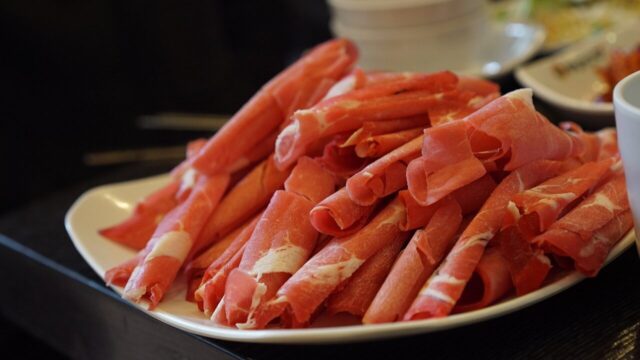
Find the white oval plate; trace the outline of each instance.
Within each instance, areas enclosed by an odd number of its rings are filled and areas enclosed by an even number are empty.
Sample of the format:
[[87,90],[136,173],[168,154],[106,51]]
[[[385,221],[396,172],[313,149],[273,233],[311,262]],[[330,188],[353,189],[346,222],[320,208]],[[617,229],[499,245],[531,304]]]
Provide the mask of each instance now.
[[[361,341],[402,336],[443,330],[471,324],[504,315],[538,302],[564,290],[584,279],[582,275],[573,271],[537,291],[521,297],[509,299],[495,305],[476,311],[454,315],[444,318],[375,325],[355,325],[347,319],[336,318],[306,329],[287,329],[243,330],[216,326],[201,313],[194,304],[184,300],[185,290],[184,281],[176,281],[176,285],[168,292],[160,305],[153,311],[147,311],[145,307],[137,305],[142,311],[159,320],[182,330],[211,338],[243,342],[268,343],[331,343]],[[88,191],[77,200],[66,214],[65,226],[76,248],[101,278],[106,270],[132,257],[133,251],[100,236],[98,230],[116,223],[127,217],[137,201],[168,181],[168,176],[164,175],[144,179],[102,186]],[[634,235],[631,231],[612,251],[607,261],[611,261],[634,243]],[[115,292],[122,293],[122,288],[114,287]]]
[[627,51],[640,44],[640,23],[637,22],[618,31],[611,31],[571,46],[556,54],[518,68],[515,72],[515,77],[523,86],[532,88],[535,95],[547,102],[562,109],[580,114],[601,116],[606,115],[613,116],[613,104],[609,102],[597,102],[596,99],[606,86],[600,79],[595,71],[597,67],[604,66],[609,60],[611,50],[620,48]]

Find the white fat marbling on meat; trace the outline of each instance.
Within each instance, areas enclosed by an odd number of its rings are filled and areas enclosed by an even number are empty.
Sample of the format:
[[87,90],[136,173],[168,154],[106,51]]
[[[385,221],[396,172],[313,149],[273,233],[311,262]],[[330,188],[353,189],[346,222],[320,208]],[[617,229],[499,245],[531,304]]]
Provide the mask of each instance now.
[[364,263],[364,260],[360,259],[353,255],[349,259],[333,264],[322,265],[310,271],[311,277],[310,276],[311,282],[323,284],[336,285],[348,278]]
[[612,128],[607,128],[596,132],[596,134],[601,142],[601,146],[599,147],[606,147],[616,143],[616,130]]
[[481,96],[475,96],[470,100],[468,101],[467,106],[474,108],[476,108],[480,105],[485,101],[485,98]]
[[294,150],[292,146],[299,137],[299,133],[300,127],[299,120],[296,119],[290,124],[282,130],[276,139],[275,146],[275,150],[274,157],[276,161],[280,161],[290,155]]
[[515,203],[513,201],[509,201],[509,202],[507,205],[507,210],[511,215],[516,222],[520,219],[521,215],[519,210]]
[[323,101],[327,99],[345,94],[351,91],[355,88],[356,82],[357,79],[355,75],[350,75],[345,77],[332,86],[323,99]]
[[566,178],[563,183],[559,184],[542,184],[528,190],[524,191],[524,193],[533,196],[539,196],[554,195],[547,192],[548,191],[554,191],[555,189],[567,187],[565,186],[570,185],[575,185],[585,180],[581,178]]
[[595,252],[596,246],[597,248],[600,244],[608,242],[608,238],[602,234],[597,232],[595,233],[594,233],[588,244],[580,250],[579,255],[580,257],[585,258],[591,256]]
[[542,204],[548,205],[550,207],[554,209],[557,209],[559,204],[558,199],[564,200],[568,200],[570,201],[575,199],[576,197],[577,196],[573,193],[563,193],[559,194],[544,194],[545,198],[543,198],[537,201],[537,203]]
[[320,133],[324,132],[324,131],[329,125],[326,120],[326,114],[324,111],[314,112],[314,117],[315,117],[319,126],[320,132]]
[[191,249],[192,245],[192,241],[190,235],[184,231],[170,231],[153,240],[155,244],[152,250],[145,259],[145,263],[156,257],[163,256],[169,256],[177,259],[181,262],[183,262]]
[[282,143],[283,139],[290,137],[294,137],[299,131],[300,126],[299,124],[299,120],[294,120],[294,121],[283,129],[280,133],[276,139],[276,148],[279,147],[283,146]]
[[440,291],[430,288],[425,288],[421,293],[422,296],[429,296],[445,302],[451,304],[455,304],[455,300],[449,296]]
[[511,101],[514,100],[519,100],[526,104],[529,108],[534,109],[532,98],[533,93],[531,89],[529,88],[522,88],[524,89],[519,89],[508,93],[504,95],[504,97]]
[[354,109],[360,107],[361,103],[360,101],[354,100],[346,100],[340,102],[340,106],[344,109],[349,110]]
[[531,190],[524,192],[526,193],[533,196],[551,198],[555,199],[572,200],[576,198],[576,194],[572,192],[560,193],[548,193],[544,192],[544,189],[531,189]]
[[252,299],[249,311],[249,315],[245,323],[237,323],[236,327],[240,329],[252,329],[256,327],[256,322],[253,316],[255,311],[260,304],[262,299],[267,290],[267,286],[262,283],[257,283],[257,285],[252,296]]
[[179,193],[181,193],[185,191],[194,187],[196,179],[197,173],[196,169],[189,167],[184,173],[181,178],[181,182],[180,186]]
[[436,275],[430,280],[430,283],[441,283],[453,285],[463,285],[467,282],[465,280],[456,278],[456,277],[444,273],[440,273]]
[[549,259],[544,253],[540,252],[541,253],[537,253],[536,256],[541,262],[551,267],[552,265]]
[[515,175],[518,182],[518,192],[521,192],[525,190],[525,188],[523,180],[520,172],[516,170]]
[[[139,301],[141,297],[145,294],[147,289],[146,286],[140,287],[134,287],[138,284],[133,281],[128,281],[126,285],[124,290],[123,297],[132,301],[137,302]],[[142,270],[142,266],[136,266],[131,274],[130,279],[135,279],[139,278]]]
[[484,247],[486,244],[494,235],[492,232],[488,231],[483,233],[477,234],[469,237],[463,240],[464,242],[459,245],[454,247],[454,252],[460,252],[465,250],[471,247],[476,245],[480,245]]
[[611,172],[614,173],[619,173],[623,171],[623,167],[622,160],[620,159],[616,160],[618,161],[613,162],[611,166],[610,167]]
[[223,296],[214,310],[211,314],[210,316],[210,320],[213,320],[218,317],[218,314],[223,311],[224,311],[225,305],[225,300],[224,296]]
[[259,279],[262,274],[281,272],[292,274],[296,272],[305,262],[308,256],[308,251],[301,247],[291,244],[287,244],[276,248],[270,248],[261,258],[257,260],[252,269],[251,273],[258,276]]
[[403,205],[397,204],[393,205],[393,206],[391,215],[387,217],[388,218],[384,220],[380,223],[379,223],[377,227],[379,228],[383,226],[390,225],[395,225],[397,226],[400,222],[402,220],[405,218],[405,209]]
[[610,212],[613,213],[617,210],[621,210],[622,208],[616,205],[605,195],[601,193],[597,193],[592,201],[588,204],[583,207],[585,208],[593,206],[600,206],[604,208]]

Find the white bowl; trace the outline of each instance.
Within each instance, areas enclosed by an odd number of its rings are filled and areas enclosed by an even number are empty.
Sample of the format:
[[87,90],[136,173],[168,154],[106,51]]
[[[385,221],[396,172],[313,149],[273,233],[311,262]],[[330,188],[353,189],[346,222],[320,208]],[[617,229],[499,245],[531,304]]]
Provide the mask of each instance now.
[[[634,215],[634,223],[636,229],[640,229],[640,71],[639,71],[625,78],[616,85],[613,96],[615,109],[615,116],[619,145],[625,171],[627,190],[632,211]],[[637,241],[638,249],[640,253],[640,242]]]
[[509,72],[516,66],[533,56],[544,43],[545,33],[541,27],[523,23],[510,23],[506,24],[489,22],[482,16],[459,17],[460,21],[447,21],[424,26],[386,29],[367,29],[350,27],[336,21],[332,22],[332,30],[338,36],[352,39],[357,45],[360,51],[359,65],[367,70],[410,71],[434,71],[447,69],[465,74],[495,78],[499,77]]
[[328,0],[332,10],[334,20],[347,26],[367,28],[385,28],[418,26],[459,17],[466,14],[482,12],[485,1],[471,0]]
[[[608,61],[611,50],[618,48],[628,50],[640,44],[640,23],[636,23],[631,26],[616,32],[609,32],[573,45],[554,55],[529,64],[516,70],[515,75],[517,79],[523,86],[532,88],[536,96],[562,110],[576,116],[576,121],[601,121],[608,118],[610,122],[613,117],[613,104],[609,102],[599,102],[595,100],[607,86],[598,76],[595,68],[605,65]],[[598,124],[590,123],[585,125],[608,125],[604,123]]]
[[366,69],[377,70],[417,71],[424,69],[424,62],[416,59],[429,59],[429,63],[435,70],[452,63],[463,67],[469,59],[477,57],[482,45],[480,41],[487,28],[488,23],[483,16],[464,16],[452,21],[445,21],[421,26],[397,28],[390,28],[368,29],[348,26],[337,21],[332,21],[332,29],[338,36],[349,38],[355,41],[360,51],[360,60],[359,65]]

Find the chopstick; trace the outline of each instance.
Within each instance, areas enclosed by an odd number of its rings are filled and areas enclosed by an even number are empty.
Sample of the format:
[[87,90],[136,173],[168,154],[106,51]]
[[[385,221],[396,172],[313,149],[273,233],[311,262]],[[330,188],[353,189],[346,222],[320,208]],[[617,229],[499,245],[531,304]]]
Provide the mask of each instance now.
[[146,129],[164,129],[168,130],[207,131],[217,130],[223,126],[230,117],[226,115],[202,114],[174,113],[160,113],[156,115],[145,115],[141,116],[136,119],[136,124],[139,128]]
[[[201,114],[177,113],[160,113],[155,115],[145,115],[141,116],[136,119],[136,126],[142,129],[157,130],[198,131],[214,131],[220,129],[230,117],[225,115]],[[166,147],[156,147],[136,149],[127,149],[88,153],[84,155],[83,160],[84,164],[88,166],[103,166],[138,162],[157,161],[180,160],[184,159],[186,150],[185,146],[170,146]]]
[[186,146],[173,146],[171,147],[158,147],[135,149],[117,150],[101,152],[89,153],[85,154],[82,161],[88,166],[101,166],[135,162],[156,161],[179,160],[185,159]]

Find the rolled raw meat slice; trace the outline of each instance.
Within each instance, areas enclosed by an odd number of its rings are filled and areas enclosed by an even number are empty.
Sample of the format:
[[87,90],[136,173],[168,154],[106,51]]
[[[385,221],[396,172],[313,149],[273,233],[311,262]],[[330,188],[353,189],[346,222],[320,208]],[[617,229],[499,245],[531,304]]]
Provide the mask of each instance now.
[[273,161],[273,155],[259,164],[239,182],[226,194],[217,208],[209,218],[200,236],[199,243],[201,249],[210,245],[255,215],[258,211],[266,206],[275,191],[283,188],[284,183],[291,171],[281,171],[276,168]]
[[512,172],[498,185],[457,241],[445,259],[427,282],[404,319],[409,320],[445,316],[449,314],[459,299],[465,287],[482,256],[486,245],[500,230],[510,198],[515,194],[538,184],[543,181],[556,175],[561,171],[562,163],[556,161],[540,160],[528,164]]
[[133,271],[124,289],[124,297],[136,302],[142,299],[148,300],[150,309],[154,308],[162,299],[187,257],[195,246],[193,246],[208,217],[219,203],[229,181],[229,175],[218,175],[210,177],[201,177],[187,200],[174,209],[164,217],[145,248],[140,252],[145,255],[140,257],[140,261]]
[[475,92],[455,90],[447,93],[443,93],[439,102],[430,108],[428,112],[431,126],[438,126],[445,123],[462,119],[469,115],[496,99],[500,97],[500,93],[496,92],[484,95],[481,95]]
[[222,255],[240,233],[246,225],[239,227],[211,246],[192,260],[188,262],[184,269],[184,273],[187,281],[187,287],[186,300],[188,301],[195,302],[194,294],[200,285],[205,272],[210,265],[218,258]]
[[355,90],[341,96],[334,97],[321,102],[312,108],[298,111],[293,116],[293,122],[282,131],[278,137],[276,144],[276,163],[281,169],[289,166],[299,157],[305,154],[309,145],[323,137],[329,136],[346,131],[358,129],[365,121],[384,120],[421,114],[425,114],[429,108],[439,101],[438,94],[444,91],[452,90],[456,87],[457,78],[452,72],[442,72],[430,74],[422,74],[414,76],[406,80],[399,80]]
[[173,181],[154,192],[143,200],[137,204],[132,214],[121,223],[98,231],[101,235],[111,240],[136,250],[143,249],[151,237],[162,218],[178,204],[176,197],[180,184],[178,181]]
[[266,136],[253,147],[234,162],[230,168],[231,173],[241,173],[245,169],[256,164],[256,163],[261,162],[270,155],[272,154],[275,146],[275,141],[279,132],[278,130],[275,130]]
[[471,91],[477,94],[484,96],[500,93],[500,89],[499,85],[493,82],[484,79],[466,75],[461,75],[463,76],[459,76],[458,89],[464,90]]
[[529,88],[511,92],[491,102],[462,120],[448,123],[425,130],[422,157],[412,161],[407,172],[407,181],[412,194],[421,205],[432,204],[457,189],[479,178],[489,170],[500,170],[511,171],[535,160],[564,160],[576,156],[582,152],[582,146],[579,140],[558,128],[534,110],[532,100],[532,93]]
[[432,204],[458,189],[484,176],[487,172],[483,164],[475,155],[468,138],[468,124],[463,121],[456,121],[425,130],[423,145],[423,156],[411,161],[407,169],[406,178],[409,190],[418,203],[424,206]]
[[537,186],[518,194],[514,195],[509,206],[509,211],[506,215],[503,227],[509,226],[516,223],[526,222],[528,226],[536,229],[533,235],[537,235],[549,228],[560,216],[567,207],[575,201],[595,188],[607,176],[611,174],[611,167],[615,161],[612,157],[604,160],[593,162],[588,162],[574,169],[548,180]]
[[309,98],[315,97],[322,98],[323,94],[318,96],[315,90],[319,87],[328,92],[330,86],[349,72],[357,57],[357,50],[351,42],[345,39],[335,39],[316,46],[295,63],[286,69],[265,85],[213,136],[192,162],[193,166],[203,173],[212,174],[227,172],[234,163],[256,145],[261,139],[260,135],[266,135],[276,129],[287,119],[287,115],[293,111],[292,104],[308,105]]
[[140,250],[145,247],[163,216],[187,198],[195,182],[195,171],[190,169],[188,160],[194,156],[205,145],[206,139],[197,139],[187,143],[187,159],[182,162],[171,171],[172,182],[155,191],[137,204],[132,214],[121,223],[98,231],[102,236],[136,250]]
[[289,317],[295,323],[307,323],[320,306],[337,287],[355,273],[365,261],[390,243],[395,242],[404,242],[408,234],[399,229],[398,223],[404,215],[404,208],[399,200],[395,199],[379,212],[366,226],[356,233],[347,237],[334,239],[308,261],[280,288],[275,299],[266,304],[264,308],[264,317],[270,320],[280,316]]
[[[480,209],[486,200],[496,187],[496,183],[488,174],[481,178],[453,192],[450,197],[456,200],[461,208],[462,215],[467,215],[475,212]],[[400,227],[405,231],[419,228],[426,225],[440,205],[443,200],[427,206],[420,205],[407,190],[401,190],[398,196],[402,201],[406,209],[406,218],[401,222]]]
[[[495,162],[508,155],[508,160],[502,168],[507,171],[511,171],[533,161],[542,159],[553,160],[563,160],[580,154],[583,150],[581,142],[554,125],[547,119],[535,111],[532,101],[532,91],[528,89],[520,89],[509,93],[491,103],[465,119],[474,130],[470,135],[470,141],[474,150],[478,154],[482,151],[483,162]],[[487,116],[493,108],[494,112],[493,116]]]
[[347,146],[356,145],[360,142],[372,136],[392,133],[413,128],[420,127],[425,128],[429,126],[429,118],[427,114],[422,114],[415,116],[388,120],[374,121],[365,121],[361,127],[350,135],[349,137],[341,146]]
[[600,141],[600,147],[598,155],[598,159],[602,159],[613,156],[619,154],[619,151],[617,137],[617,133],[615,128],[606,128],[598,131],[596,133]]
[[559,123],[559,127],[566,131],[569,134],[579,139],[583,146],[583,152],[576,157],[582,163],[598,160],[600,152],[601,143],[600,139],[596,133],[585,132],[579,124],[568,121]]
[[225,317],[228,324],[243,328],[262,328],[268,324],[260,315],[260,306],[274,296],[282,284],[304,264],[315,248],[318,233],[311,225],[308,214],[315,204],[334,191],[334,177],[315,160],[303,156],[298,162],[285,184],[285,191],[277,191],[260,219],[252,236],[248,241],[239,267],[230,273],[225,286]]
[[343,188],[323,200],[312,209],[309,215],[311,223],[318,232],[337,237],[343,237],[356,232],[368,223],[369,217],[375,207],[375,203],[367,206],[362,206],[355,203],[349,196],[344,186]]
[[513,286],[511,280],[507,261],[497,249],[493,248],[489,248],[484,253],[476,268],[472,277],[464,291],[459,302],[456,306],[453,311],[457,313],[471,311],[487,307],[507,295]]
[[390,243],[369,259],[360,267],[346,283],[345,287],[337,291],[331,295],[327,302],[327,310],[328,314],[347,313],[360,317],[364,315],[377,293],[388,274],[392,266],[404,244],[398,241]]
[[323,167],[333,173],[340,178],[347,179],[365,167],[370,160],[361,158],[356,154],[353,146],[344,147],[340,145],[344,142],[346,136],[338,135],[335,136],[333,140],[326,144],[323,150],[322,156],[316,159],[323,165]]
[[406,143],[419,136],[423,133],[423,127],[419,127],[386,134],[372,136],[367,138],[355,145],[355,152],[358,157],[363,158],[375,158],[383,156]]
[[616,176],[601,186],[572,210],[549,227],[547,231],[535,238],[533,242],[549,252],[572,259],[575,263],[576,268],[588,276],[595,276],[603,264],[610,250],[631,226],[629,221],[620,216],[629,210],[629,204],[626,190],[624,174]]
[[549,259],[540,248],[532,245],[529,240],[529,236],[522,233],[521,228],[514,226],[508,226],[502,230],[496,237],[494,242],[498,244],[498,249],[506,260],[509,268],[512,282],[515,287],[517,296],[523,295],[536,290],[541,287],[552,266]]
[[391,322],[401,319],[428,278],[449,250],[455,241],[462,218],[459,205],[451,198],[447,198],[433,206],[440,205],[425,228],[417,231],[399,257],[362,319],[364,324]]
[[210,317],[213,312],[224,295],[224,290],[227,277],[231,271],[239,266],[246,244],[254,231],[260,216],[257,216],[247,224],[220,256],[210,264],[204,273],[198,288],[194,294],[194,298],[206,315]]
[[381,198],[402,189],[406,186],[406,179],[405,175],[406,165],[412,160],[419,156],[423,140],[423,136],[418,136],[409,142],[394,150],[370,164],[347,180],[346,186],[348,194],[355,203],[364,206],[371,205]]

